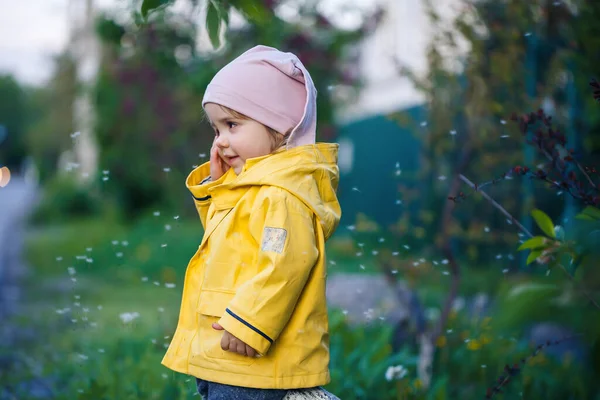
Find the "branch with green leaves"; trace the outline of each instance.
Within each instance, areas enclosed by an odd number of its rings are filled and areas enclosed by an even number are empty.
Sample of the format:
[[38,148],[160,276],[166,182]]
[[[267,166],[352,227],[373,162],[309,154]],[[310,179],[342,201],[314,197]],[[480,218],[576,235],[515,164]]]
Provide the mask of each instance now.
[[[554,267],[558,267],[563,270],[569,279],[574,282],[574,276],[577,269],[588,254],[588,250],[579,248],[574,240],[566,240],[564,230],[560,225],[555,225],[547,214],[540,210],[534,209],[531,214],[537,225],[546,236],[534,235],[503,207],[488,194],[479,188],[465,176],[461,174],[460,179],[466,183],[474,190],[479,193],[510,220],[528,239],[519,246],[518,251],[530,250],[526,263],[528,265],[534,262],[548,266],[548,273]],[[593,222],[600,222],[600,209],[592,206],[588,206],[577,215],[575,219]],[[581,291],[596,308],[600,309],[600,304],[585,290],[580,288]],[[566,267],[562,261],[566,256],[568,263]]]
[[[227,27],[229,24],[229,16],[231,8],[234,8],[250,21],[254,23],[262,24],[267,22],[272,16],[272,11],[266,2],[250,0],[203,0],[202,5],[206,7],[205,22],[207,31],[212,44],[214,48],[219,48],[221,44],[220,35],[223,26]],[[173,4],[175,0],[143,0],[140,9],[142,19],[147,22],[152,14]],[[188,0],[194,7],[198,6],[199,0]]]

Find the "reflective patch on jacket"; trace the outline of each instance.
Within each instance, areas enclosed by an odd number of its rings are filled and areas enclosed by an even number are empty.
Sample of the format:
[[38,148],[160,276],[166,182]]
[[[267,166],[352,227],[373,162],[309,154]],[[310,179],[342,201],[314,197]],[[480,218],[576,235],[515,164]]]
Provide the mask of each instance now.
[[265,227],[263,233],[262,243],[261,246],[261,250],[266,252],[270,251],[281,254],[283,251],[285,243],[287,236],[287,231],[281,228]]

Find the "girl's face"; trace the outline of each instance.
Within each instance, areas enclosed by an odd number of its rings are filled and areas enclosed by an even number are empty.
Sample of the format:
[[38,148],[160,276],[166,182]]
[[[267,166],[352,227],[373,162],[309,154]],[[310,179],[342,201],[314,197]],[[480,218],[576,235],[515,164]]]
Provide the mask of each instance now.
[[212,103],[207,103],[204,108],[214,130],[216,136],[215,141],[219,154],[226,164],[233,168],[236,174],[240,174],[247,159],[268,155],[272,152],[272,137],[267,128],[262,124],[251,119],[243,119],[235,118],[224,110],[219,105]]

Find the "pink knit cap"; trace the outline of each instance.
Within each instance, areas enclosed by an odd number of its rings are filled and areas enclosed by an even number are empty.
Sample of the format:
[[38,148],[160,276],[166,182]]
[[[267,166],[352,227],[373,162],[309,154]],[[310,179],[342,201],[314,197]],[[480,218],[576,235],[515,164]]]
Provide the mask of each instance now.
[[316,100],[317,92],[310,75],[297,56],[288,52],[283,52],[271,47],[260,45],[245,52],[221,69],[214,77],[206,89],[202,104],[215,103],[232,109],[283,134],[293,128],[288,138],[287,149],[316,142]]

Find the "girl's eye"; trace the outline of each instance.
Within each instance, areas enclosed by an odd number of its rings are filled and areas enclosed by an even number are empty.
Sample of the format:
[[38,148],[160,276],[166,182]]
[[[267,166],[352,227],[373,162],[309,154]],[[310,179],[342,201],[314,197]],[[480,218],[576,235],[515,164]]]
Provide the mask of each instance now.
[[220,136],[219,135],[219,131],[217,130],[214,131],[216,137]]
[[236,125],[237,127],[237,123],[233,122],[227,122],[228,127],[231,129],[235,127]]

